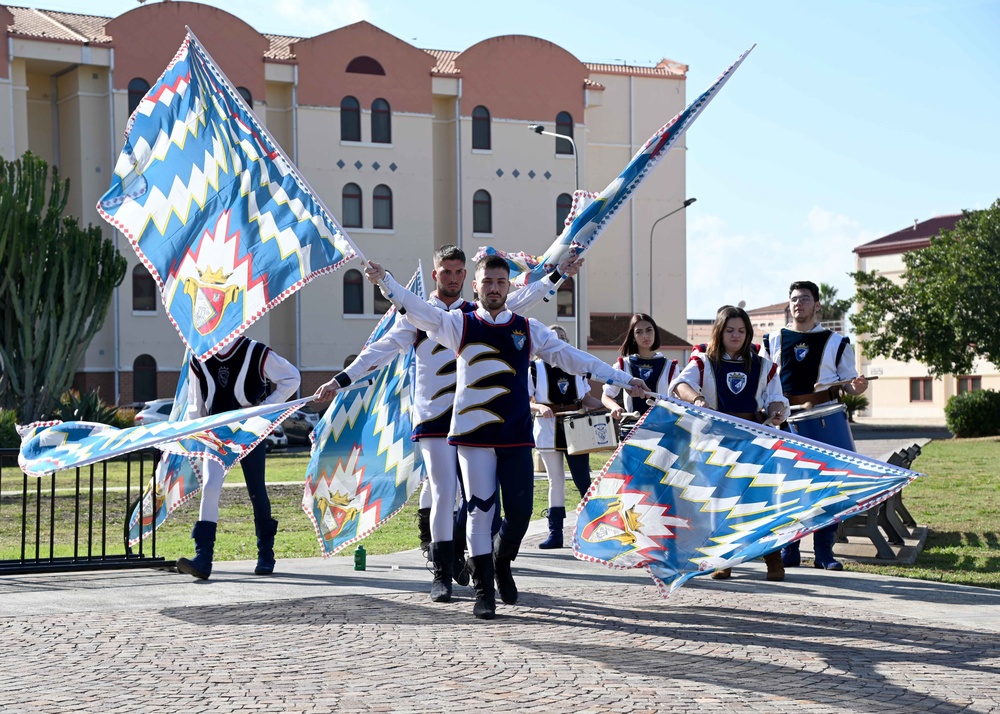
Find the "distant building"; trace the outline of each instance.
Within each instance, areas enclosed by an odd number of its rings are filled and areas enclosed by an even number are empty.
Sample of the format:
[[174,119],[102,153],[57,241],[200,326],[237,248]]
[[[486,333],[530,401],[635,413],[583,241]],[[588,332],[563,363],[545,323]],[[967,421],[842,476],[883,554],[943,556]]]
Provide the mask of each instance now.
[[[904,362],[880,357],[869,359],[864,357],[860,345],[856,349],[859,372],[868,376],[879,376],[866,393],[870,406],[862,415],[880,419],[910,419],[943,420],[945,405],[950,397],[963,392],[984,389],[1000,389],[1000,371],[991,363],[980,361],[974,373],[966,375],[949,375],[935,379],[930,376],[925,365],[912,360]],[[927,247],[930,243],[930,238],[945,230],[952,230],[962,215],[956,214],[933,218],[859,246],[855,250],[857,271],[874,271],[897,282],[901,281],[904,270],[903,256],[906,252]],[[863,343],[864,335],[858,335],[858,342]]]
[[[364,21],[309,38],[264,34],[223,10],[188,1],[142,4],[115,18],[0,5],[7,50],[0,59],[0,154],[11,159],[31,149],[71,179],[68,212],[115,235],[94,207],[110,184],[128,118],[174,56],[188,24],[366,256],[379,261],[405,279],[422,259],[428,281],[432,251],[446,243],[460,244],[470,258],[482,244],[539,255],[553,242],[571,206],[574,189],[603,190],[655,130],[684,108],[687,66],[665,59],[653,66],[585,63],[549,40],[517,35],[491,37],[459,51],[420,49]],[[608,228],[581,271],[579,305],[570,280],[552,302],[530,313],[545,323],[562,322],[575,343],[578,318],[582,344],[593,344],[592,316],[649,310],[646,300],[669,307],[656,313],[665,331],[683,335],[686,322],[686,224],[683,210],[658,227],[655,255],[673,257],[654,266],[649,235],[654,222],[684,204],[686,148],[682,139]],[[99,387],[105,400],[125,403],[173,395],[183,347],[165,313],[152,278],[120,235],[117,244],[130,265],[106,322],[89,347],[74,385],[87,391]],[[250,328],[247,335],[267,342],[303,370],[302,393],[310,393],[359,351],[387,304],[354,262],[281,303]],[[576,153],[568,141],[529,132],[531,123],[575,139]]]

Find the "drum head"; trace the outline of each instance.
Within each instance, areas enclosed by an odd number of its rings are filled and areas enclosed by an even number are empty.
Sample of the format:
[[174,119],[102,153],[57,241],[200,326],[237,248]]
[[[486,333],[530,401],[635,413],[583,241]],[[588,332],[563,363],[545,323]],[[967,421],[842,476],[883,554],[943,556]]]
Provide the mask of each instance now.
[[792,423],[819,418],[825,418],[839,412],[846,412],[846,405],[842,403],[837,403],[826,405],[809,410],[804,410],[793,414],[787,418],[788,422]]

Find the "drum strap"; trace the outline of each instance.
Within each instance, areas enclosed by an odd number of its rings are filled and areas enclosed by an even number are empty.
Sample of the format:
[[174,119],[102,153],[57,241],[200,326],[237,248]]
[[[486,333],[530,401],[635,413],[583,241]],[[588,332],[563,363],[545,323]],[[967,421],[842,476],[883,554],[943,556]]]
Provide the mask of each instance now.
[[831,387],[826,389],[808,394],[800,395],[788,396],[789,401],[791,406],[799,406],[807,402],[817,405],[831,401],[839,401],[839,397],[840,391],[839,387]]

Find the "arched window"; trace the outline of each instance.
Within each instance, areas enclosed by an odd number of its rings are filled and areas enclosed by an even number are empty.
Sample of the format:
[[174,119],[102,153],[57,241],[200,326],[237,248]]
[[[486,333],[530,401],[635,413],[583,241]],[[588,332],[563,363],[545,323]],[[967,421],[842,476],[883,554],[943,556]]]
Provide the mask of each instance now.
[[373,227],[377,229],[393,229],[393,215],[392,192],[388,186],[382,185],[377,185],[373,191]]
[[373,285],[373,312],[378,315],[385,314],[391,306],[391,302],[382,295],[381,291],[377,285]]
[[381,64],[376,60],[369,56],[358,56],[351,60],[347,66],[345,72],[385,76],[385,71]]
[[363,280],[361,272],[355,269],[350,269],[344,275],[343,290],[344,314],[363,314]]
[[240,86],[236,88],[237,92],[243,99],[250,108],[253,109],[253,100],[251,92],[246,87]]
[[353,354],[344,359],[343,368],[346,369],[356,359],[358,355]]
[[491,150],[491,134],[490,115],[488,109],[481,105],[475,107],[472,112],[472,149]]
[[360,105],[357,99],[352,96],[347,96],[342,99],[340,107],[341,117],[341,141],[361,141],[361,132]]
[[129,81],[127,88],[128,92],[128,111],[130,117],[133,114],[150,88],[150,84],[145,80],[141,78],[134,78]]
[[561,235],[565,227],[565,221],[572,208],[572,195],[564,193],[557,196],[556,209],[556,220],[557,218],[556,229],[557,235]]
[[371,106],[371,139],[373,143],[391,143],[391,113],[389,104],[385,99],[379,98],[374,100]]
[[558,289],[556,298],[557,306],[557,317],[575,317],[574,286],[574,278],[567,278]]
[[345,227],[353,227],[358,228],[363,227],[362,196],[361,188],[356,183],[349,183],[344,186],[342,193],[342,225]]
[[156,312],[157,285],[154,279],[143,264],[137,264],[132,271],[132,310],[139,312]]
[[[556,120],[556,133],[573,138],[574,128],[572,116],[567,112],[558,112]],[[558,139],[555,139],[556,145],[556,153],[573,155],[573,145],[568,141]]]
[[492,217],[491,196],[486,190],[478,190],[474,193],[473,202],[473,233],[492,233]]
[[157,367],[155,359],[146,353],[137,357],[133,364],[133,401],[140,402],[150,401],[157,398]]

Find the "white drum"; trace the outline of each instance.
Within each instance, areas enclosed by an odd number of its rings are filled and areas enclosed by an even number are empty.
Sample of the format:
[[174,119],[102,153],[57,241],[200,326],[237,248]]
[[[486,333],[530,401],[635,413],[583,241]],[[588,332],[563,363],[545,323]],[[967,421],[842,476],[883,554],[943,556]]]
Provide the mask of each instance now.
[[613,449],[617,447],[617,437],[611,417],[606,413],[574,416],[565,418],[563,424],[566,441],[566,450],[568,454],[584,454],[597,451]]

